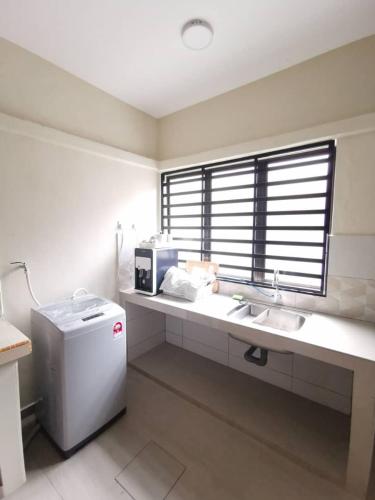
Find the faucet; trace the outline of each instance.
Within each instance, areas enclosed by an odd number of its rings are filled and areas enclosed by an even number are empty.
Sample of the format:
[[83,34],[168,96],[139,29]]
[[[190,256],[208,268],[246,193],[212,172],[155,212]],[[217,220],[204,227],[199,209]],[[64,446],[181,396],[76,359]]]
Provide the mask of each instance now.
[[279,298],[281,298],[281,296],[279,290],[279,270],[277,267],[275,270],[274,268],[274,273],[272,283],[272,287],[276,288],[273,296],[273,302],[276,304]]

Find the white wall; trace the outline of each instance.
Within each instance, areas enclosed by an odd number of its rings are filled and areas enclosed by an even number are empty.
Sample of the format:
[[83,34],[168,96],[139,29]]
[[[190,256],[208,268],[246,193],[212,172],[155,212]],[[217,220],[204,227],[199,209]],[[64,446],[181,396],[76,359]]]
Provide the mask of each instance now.
[[[6,117],[0,115],[0,165],[1,170],[0,193],[0,272],[3,279],[3,289],[7,319],[26,334],[30,332],[29,316],[32,303],[26,287],[24,274],[20,271],[14,271],[8,263],[14,260],[25,260],[30,266],[35,291],[42,304],[69,296],[75,288],[84,287],[94,293],[111,298],[117,297],[115,232],[118,219],[126,228],[135,223],[140,238],[155,232],[157,216],[157,191],[158,181],[156,168],[144,168],[135,165],[135,159],[140,164],[148,161],[130,156],[128,161],[120,151],[100,149],[96,144],[50,130],[47,136],[44,128],[13,121],[22,129],[34,131],[36,137],[28,137],[21,132],[5,131],[1,123]],[[20,362],[21,395],[23,404],[33,399],[33,392],[31,371],[32,355]]]
[[339,138],[337,142],[337,152],[334,185],[334,201],[333,210],[332,233],[338,234],[375,235],[375,217],[373,216],[375,208],[375,131],[372,132]]
[[356,116],[375,111],[375,36],[371,36],[331,51],[279,72],[167,116],[159,120],[158,126],[159,138],[158,143],[159,159],[163,160],[176,158],[266,137],[270,137]]
[[0,112],[48,126],[85,138],[93,140],[152,158],[156,157],[157,125],[156,119],[102,91],[34,54],[0,37]]

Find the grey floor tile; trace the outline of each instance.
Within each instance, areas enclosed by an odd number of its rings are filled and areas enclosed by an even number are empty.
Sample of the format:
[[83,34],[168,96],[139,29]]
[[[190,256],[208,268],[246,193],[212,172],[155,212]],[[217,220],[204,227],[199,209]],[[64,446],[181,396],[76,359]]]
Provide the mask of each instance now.
[[[185,469],[166,496],[168,500],[281,500],[352,500],[351,496],[336,485],[320,477],[250,437],[245,433],[134,370],[129,367],[128,378],[128,414],[69,460],[62,461],[48,440],[40,433],[27,450],[28,482],[9,499],[16,500],[129,500],[138,494],[137,500],[147,498],[160,499],[184,465]],[[120,475],[122,484],[133,491],[128,493],[115,479]],[[132,477],[126,477],[124,470],[133,471]],[[158,444],[150,448],[145,445],[151,441]],[[167,453],[161,457],[159,447]],[[142,455],[143,449],[149,452],[148,456]],[[135,491],[140,482],[142,491]]]
[[61,500],[62,497],[58,493],[47,478],[45,474],[39,471],[28,471],[27,475],[27,479],[26,483],[12,494],[6,496],[6,500]]
[[163,500],[168,494],[173,487],[184,472],[184,466],[171,455],[154,442],[150,442],[143,449],[125,468],[116,478],[120,485],[136,500]]
[[133,366],[169,387],[198,405],[238,427],[253,437],[286,454],[322,473],[337,480],[343,480],[345,474],[350,428],[350,418],[336,411],[274,386],[255,378],[214,362],[170,344],[163,344],[133,361]]

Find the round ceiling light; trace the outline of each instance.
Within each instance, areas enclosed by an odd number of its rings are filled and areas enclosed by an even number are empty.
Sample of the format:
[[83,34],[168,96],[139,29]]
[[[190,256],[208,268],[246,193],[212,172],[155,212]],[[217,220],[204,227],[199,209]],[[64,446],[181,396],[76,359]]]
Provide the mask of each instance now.
[[200,50],[205,48],[209,46],[212,41],[213,37],[213,30],[210,24],[206,21],[199,19],[192,19],[184,24],[181,34],[183,42],[185,46],[193,50]]

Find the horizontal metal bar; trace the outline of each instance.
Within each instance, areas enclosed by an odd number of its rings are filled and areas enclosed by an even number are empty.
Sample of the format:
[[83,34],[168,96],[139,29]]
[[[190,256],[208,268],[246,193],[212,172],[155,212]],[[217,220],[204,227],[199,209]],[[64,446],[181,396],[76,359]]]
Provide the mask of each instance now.
[[276,181],[268,182],[259,182],[258,181],[257,186],[262,185],[269,187],[268,186],[286,185],[293,184],[305,183],[328,180],[329,176],[328,175],[324,175],[322,176],[317,176],[294,179]]
[[[169,204],[163,204],[161,208],[168,208],[181,207],[196,206],[215,205],[237,203],[254,202],[256,198],[239,198],[241,199],[223,200],[207,202],[193,202],[189,203]],[[306,199],[325,198],[327,195],[326,191],[322,193],[304,194],[303,195],[279,196],[263,197],[259,196],[256,200],[271,201],[284,201]],[[162,195],[167,198],[167,195]]]
[[223,204],[241,203],[252,202],[254,201],[254,198],[242,198],[240,199],[226,200],[206,202],[194,202],[190,203],[170,204],[164,204],[163,203],[162,208],[169,208],[171,209],[175,207],[179,207],[200,206],[205,206]]
[[163,225],[161,230],[176,230],[187,229],[202,230],[210,228],[213,230],[218,229],[223,230],[221,229],[230,230],[252,230],[252,225],[244,226],[214,226],[206,225],[200,226],[202,225],[196,226],[173,226]]
[[[235,217],[252,216],[254,212],[232,212],[234,213],[214,214],[206,214],[207,216],[214,217],[232,216]],[[184,214],[182,215],[163,215],[163,218],[173,219],[180,218],[201,218],[203,214]]]
[[[254,228],[251,226],[208,226],[173,226],[163,225],[162,228],[164,230],[172,230],[191,229],[200,230],[210,228],[213,230],[251,230]],[[255,230],[270,230],[307,231],[324,231],[326,226],[257,226]]]
[[[275,269],[270,269],[255,267],[248,267],[223,264],[218,263],[219,267],[229,269],[234,269],[238,270],[262,272],[264,273],[273,274]],[[318,274],[283,271],[280,270],[279,273],[284,275],[291,276],[306,278],[318,279],[322,279],[322,275]],[[180,262],[186,263],[186,259],[179,259],[179,263]],[[255,284],[260,282],[252,282]]]
[[327,164],[328,166],[329,159],[329,155],[327,158],[316,160],[309,160],[303,161],[296,163],[287,163],[283,165],[273,166],[267,166],[267,171],[270,172],[286,169],[289,169],[303,167],[322,164]]
[[[244,167],[243,166],[243,171],[237,172],[231,172],[229,173],[216,175],[212,177],[212,179],[216,179],[228,177],[233,177],[241,175],[252,174],[256,173],[255,172],[255,168],[249,169],[248,166]],[[191,179],[189,176],[187,179],[173,182],[169,182],[169,179],[167,182],[163,182],[162,186],[172,186],[180,184],[185,184],[190,182],[194,182],[203,180],[204,176],[203,172],[200,176],[199,173],[195,175],[195,179],[192,175]],[[241,167],[235,167],[237,168],[235,169],[239,168]]]
[[[328,180],[330,176],[326,175],[318,176],[296,179],[283,180],[279,181],[265,182],[258,182],[256,186],[275,186],[279,185],[300,184]],[[215,188],[204,190],[195,190],[176,193],[169,193],[168,196],[177,196],[191,194],[210,192],[216,192],[229,191],[241,189],[250,189],[255,187],[255,184],[246,184],[248,185],[232,186],[228,186],[219,188]],[[163,197],[167,195],[166,193],[163,193]]]
[[162,173],[162,179],[169,178],[175,178],[176,175],[183,174],[188,175],[195,170],[198,172],[202,170],[206,169],[210,171],[220,171],[220,169],[227,169],[228,167],[241,168],[242,165],[250,164],[256,161],[254,156],[245,156],[236,159],[226,160],[219,161],[207,164],[178,169],[173,171],[167,171]]
[[278,260],[296,262],[301,262],[322,264],[325,261],[322,259],[309,258],[301,257],[295,257],[285,256],[271,255],[255,253],[246,253],[219,251],[207,250],[203,250],[178,248],[177,250],[180,252],[193,253],[197,253],[207,255],[218,255],[239,257],[248,258],[260,258],[272,260]]
[[217,166],[213,165],[208,165],[203,168],[211,174],[214,174],[218,172],[226,171],[232,168],[235,170],[245,168],[255,168],[255,158],[249,158],[247,159],[240,159],[234,162],[232,161],[224,161],[221,165]]
[[204,191],[201,189],[197,190],[194,190],[182,192],[176,193],[168,193],[170,194],[163,193],[163,196],[169,196],[167,197],[176,196],[186,195],[195,194],[202,194]]
[[211,177],[211,182],[217,179],[219,179],[229,177],[233,177],[241,175],[251,175],[255,174],[255,168],[251,169],[247,169],[242,172],[234,172],[223,174],[216,175]]
[[257,225],[256,230],[278,230],[299,231],[321,231],[325,230],[325,226],[272,226],[264,225],[266,226]]
[[[246,212],[220,213],[215,213],[205,214],[211,218],[218,217],[235,217],[252,216],[261,214],[271,216],[275,216],[308,215],[320,215],[326,213],[326,209],[300,210],[268,211]],[[176,218],[194,218],[203,216],[200,214],[185,214],[181,215],[163,215],[163,218],[173,219]]]
[[333,139],[313,144],[307,144],[303,146],[295,146],[278,150],[276,150],[256,155],[249,155],[231,159],[229,160],[222,160],[209,163],[202,165],[198,165],[162,172],[162,179],[185,173],[193,172],[194,170],[198,171],[204,169],[211,169],[214,167],[227,166],[237,166],[244,162],[249,161],[249,162],[257,160],[269,160],[273,159],[276,161],[282,161],[283,158],[289,159],[293,157],[296,158],[298,154],[302,154],[304,156],[310,156],[327,150],[329,153],[334,143]]
[[200,238],[178,237],[173,237],[173,241],[182,241],[199,242],[203,241],[221,243],[246,244],[260,244],[271,245],[290,246],[313,247],[318,247],[322,248],[325,243],[315,242],[286,241],[280,240],[253,240],[235,239],[213,238]]
[[326,155],[330,156],[330,149],[328,144],[315,148],[310,148],[306,151],[300,150],[296,150],[295,153],[286,154],[282,152],[275,154],[269,153],[271,154],[260,155],[257,157],[258,161],[267,161],[267,163],[284,161],[300,159],[307,158],[313,158],[317,156]]
[[[279,287],[279,291],[285,291],[296,292],[316,296],[324,296],[323,291],[323,286],[315,287],[310,287],[301,285],[285,284],[287,283],[281,284],[280,282]],[[217,279],[221,281],[247,285],[258,287],[260,288],[273,289],[272,283],[266,282],[256,281],[252,281],[246,278],[241,278],[237,276],[231,275],[222,275],[218,274]]]
[[195,241],[199,242],[204,241],[210,242],[237,243],[250,244],[254,241],[253,240],[233,239],[227,239],[207,238],[199,238],[179,237],[173,237],[173,241],[189,241],[193,242]]
[[175,173],[167,174],[162,175],[163,178],[169,180],[165,183],[163,179],[163,184],[167,185],[171,180],[183,178],[187,178],[191,176],[203,176],[204,169],[205,168],[201,166],[199,167],[191,167],[190,169],[175,171]]
[[[267,273],[268,274],[273,274],[275,269],[271,269],[255,267],[244,268],[240,266],[229,265],[225,264],[219,264],[220,267],[241,270],[247,270],[251,271]],[[323,277],[319,274],[307,273],[294,272],[284,271],[279,270],[279,274],[290,276],[300,277],[305,278],[320,279]],[[258,282],[253,282],[256,283],[260,283]]]

